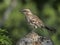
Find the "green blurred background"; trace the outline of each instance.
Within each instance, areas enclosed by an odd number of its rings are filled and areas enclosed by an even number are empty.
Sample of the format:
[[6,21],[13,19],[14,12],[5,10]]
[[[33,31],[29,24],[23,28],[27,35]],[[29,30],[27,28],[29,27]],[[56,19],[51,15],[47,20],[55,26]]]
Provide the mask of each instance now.
[[[53,27],[57,29],[57,32],[55,33],[53,33],[45,31],[39,31],[42,29],[37,29],[36,33],[37,31],[37,33],[42,35],[45,36],[50,36],[53,41],[55,45],[60,45],[60,0],[0,0],[0,45],[15,45],[17,40],[23,37],[31,31],[31,29],[29,29],[29,27],[26,22],[25,17],[22,13],[21,15],[21,12],[18,11],[24,8],[28,8],[32,10],[32,12],[38,16],[40,17],[38,18],[41,18],[45,24]],[[45,28],[44,30],[46,30]]]

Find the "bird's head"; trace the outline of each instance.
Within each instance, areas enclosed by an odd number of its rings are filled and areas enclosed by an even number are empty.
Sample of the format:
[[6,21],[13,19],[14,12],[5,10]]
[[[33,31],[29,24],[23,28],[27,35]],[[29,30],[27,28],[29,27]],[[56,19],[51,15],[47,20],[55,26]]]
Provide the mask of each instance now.
[[26,15],[28,14],[32,14],[30,10],[31,9],[22,9],[21,12]]

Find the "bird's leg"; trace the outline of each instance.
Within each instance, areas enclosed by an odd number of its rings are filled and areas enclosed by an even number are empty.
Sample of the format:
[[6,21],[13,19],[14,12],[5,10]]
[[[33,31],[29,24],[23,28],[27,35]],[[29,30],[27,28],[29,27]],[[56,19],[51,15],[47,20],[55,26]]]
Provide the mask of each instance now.
[[33,26],[31,30],[31,32],[35,32],[36,28]]

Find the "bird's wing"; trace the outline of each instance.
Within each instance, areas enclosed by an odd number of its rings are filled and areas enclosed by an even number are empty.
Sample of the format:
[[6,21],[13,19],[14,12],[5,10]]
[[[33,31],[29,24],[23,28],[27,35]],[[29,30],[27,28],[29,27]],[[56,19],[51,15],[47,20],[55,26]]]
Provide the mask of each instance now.
[[31,17],[30,22],[32,22],[36,24],[38,26],[44,26],[44,25],[40,18],[35,15],[32,15],[32,19]]

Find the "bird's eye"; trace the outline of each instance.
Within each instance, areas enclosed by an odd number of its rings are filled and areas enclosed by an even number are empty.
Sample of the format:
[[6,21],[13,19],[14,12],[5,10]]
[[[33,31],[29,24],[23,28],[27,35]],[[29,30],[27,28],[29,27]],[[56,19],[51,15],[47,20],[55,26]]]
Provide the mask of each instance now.
[[25,10],[22,12],[27,12]]
[[21,12],[27,12],[25,10],[21,10]]

